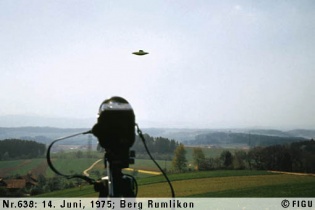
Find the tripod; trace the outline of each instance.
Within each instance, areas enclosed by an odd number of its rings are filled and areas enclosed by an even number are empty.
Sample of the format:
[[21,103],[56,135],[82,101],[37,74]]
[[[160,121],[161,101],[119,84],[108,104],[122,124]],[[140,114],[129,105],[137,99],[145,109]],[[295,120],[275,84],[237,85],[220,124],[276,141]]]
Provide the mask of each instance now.
[[[114,152],[109,149],[108,148],[104,156],[104,164],[107,169],[107,176],[97,181],[86,176],[80,175],[70,175],[64,174],[60,172],[54,167],[50,157],[51,149],[56,142],[80,135],[92,133],[89,131],[85,132],[79,133],[57,139],[52,142],[48,147],[46,156],[47,162],[49,166],[55,173],[68,179],[77,178],[83,179],[90,184],[93,184],[96,192],[99,192],[99,197],[102,198],[112,197],[121,198],[135,198],[138,190],[137,183],[134,177],[122,173],[122,168],[129,168],[129,163],[133,162],[135,156],[135,152],[129,151],[129,147],[120,148]],[[152,156],[149,151],[145,142],[145,139],[140,129],[136,123],[137,131],[138,135],[142,140],[144,144],[145,148],[148,153],[150,157],[164,175],[169,185],[172,192],[172,197],[175,198],[175,194],[172,186],[170,181],[167,177],[165,173],[157,163]]]
[[136,197],[137,193],[137,184],[135,178],[130,175],[123,174],[122,172],[123,166],[125,161],[118,160],[114,160],[111,156],[110,153],[105,153],[104,159],[104,163],[105,167],[107,170],[107,176],[103,177],[101,180],[94,183],[94,188],[96,192],[99,192],[99,197],[102,198],[108,197],[125,198],[129,198]]

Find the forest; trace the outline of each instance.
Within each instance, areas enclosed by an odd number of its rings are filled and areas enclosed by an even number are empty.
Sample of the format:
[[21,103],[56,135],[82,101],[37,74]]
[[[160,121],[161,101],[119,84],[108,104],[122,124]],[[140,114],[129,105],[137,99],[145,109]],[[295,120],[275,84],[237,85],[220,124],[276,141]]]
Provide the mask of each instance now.
[[46,145],[44,144],[33,141],[16,139],[6,139],[0,141],[0,160],[24,159],[28,159],[41,157],[46,154],[45,153],[46,149]]
[[221,153],[220,157],[214,158],[207,158],[202,152],[201,148],[195,148],[193,154],[195,163],[198,167],[199,170],[228,169],[239,169],[262,170],[283,171],[292,172],[315,173],[315,142],[313,139],[304,141],[294,142],[290,144],[281,144],[262,147],[253,147],[247,151],[241,150],[237,150],[233,152],[226,150]]
[[[144,134],[144,137],[146,141],[146,143],[151,153],[164,154],[173,154],[174,151],[179,144],[177,141],[173,140],[169,140],[168,138],[160,137],[153,137],[147,134]],[[134,150],[139,153],[146,153],[143,143],[139,137],[140,136],[136,136],[136,140],[132,148]]]
[[294,142],[289,145],[274,145],[266,147],[257,147],[250,150],[248,154],[249,162],[250,166],[259,169],[294,172],[315,173],[315,142],[313,139],[308,141]]
[[[162,137],[153,137],[147,134],[144,134],[145,141],[150,152],[154,157],[156,159],[160,159],[164,160],[166,159],[171,160],[173,156],[175,150],[178,146],[179,144],[177,141]],[[137,134],[135,142],[131,148],[132,151],[133,149],[136,153],[136,157],[142,159],[142,158],[146,159],[150,159],[146,151],[142,141],[138,135]],[[98,150],[100,150],[101,149],[99,145],[98,146]]]

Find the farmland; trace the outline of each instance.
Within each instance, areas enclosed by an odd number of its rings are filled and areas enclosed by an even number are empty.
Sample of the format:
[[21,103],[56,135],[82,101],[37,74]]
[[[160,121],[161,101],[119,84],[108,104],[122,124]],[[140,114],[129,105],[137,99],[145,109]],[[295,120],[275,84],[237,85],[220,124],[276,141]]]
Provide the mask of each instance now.
[[18,160],[0,161],[0,177],[3,177],[17,175],[23,175],[29,173],[27,172],[32,172],[34,175],[45,174],[48,166],[46,160],[47,159],[40,158],[38,159],[34,159]]
[[[173,174],[169,176],[174,188],[177,197],[315,197],[315,176],[302,176],[282,174],[274,174],[270,172],[262,171],[255,171],[227,170],[225,171],[193,172],[178,174]],[[162,176],[150,176],[152,177],[138,179],[139,188],[138,197],[170,197],[171,193],[167,184]],[[97,197],[98,195],[90,185],[86,185],[80,189],[81,188],[76,188],[53,192],[42,195],[39,197]]]
[[[56,169],[65,174],[80,174],[92,164],[99,159],[103,159],[103,154],[95,151],[90,153],[84,152],[79,151],[81,150],[74,150],[76,151],[66,152],[52,153],[51,156],[52,161]],[[0,161],[0,177],[13,176],[18,175],[23,175],[29,172],[37,176],[37,175],[42,174],[47,177],[54,177],[54,172],[48,167],[47,163],[46,158],[37,158],[35,159],[26,159],[14,160]],[[158,169],[151,160],[147,159],[136,159],[135,164],[130,166],[135,170],[139,170],[158,171]],[[224,149],[218,148],[202,148],[203,151],[206,157],[218,157],[223,150]],[[170,160],[157,160],[160,166],[167,171],[172,170],[172,164]],[[102,160],[99,163],[95,165],[91,171],[92,172],[99,171],[95,174],[103,174],[104,170],[104,164]],[[188,147],[186,149],[187,166],[192,165],[192,148]],[[147,175],[139,173],[138,176],[147,176]],[[235,149],[230,150],[234,151]]]
[[[158,160],[159,165],[168,172],[169,178],[172,182],[177,197],[315,197],[315,176],[307,175],[303,176],[288,174],[274,173],[263,170],[222,170],[200,171],[194,171],[192,167],[188,167],[187,171],[183,173],[172,173],[172,164],[170,160]],[[151,160],[141,159],[136,159],[135,164],[130,166],[131,170],[123,172],[134,175],[139,185],[138,197],[170,197],[171,193],[164,177],[160,175],[145,173],[141,173],[142,170],[158,172],[157,168]],[[98,160],[102,158],[103,154],[95,152],[84,153],[78,150],[69,152],[52,154],[52,161],[55,167],[63,173],[68,174],[80,174]],[[17,174],[23,175],[29,172],[35,175],[41,174],[48,178],[52,178],[56,177],[47,165],[46,158],[38,158],[36,159],[14,160],[0,161],[0,172],[2,177],[7,176],[13,176]],[[80,187],[74,183],[74,187],[38,195],[40,197],[97,197],[98,193],[94,192],[93,186],[85,184],[81,182]],[[91,178],[97,179],[104,175],[104,165],[103,161],[99,161],[89,172]],[[218,148],[202,148],[207,157],[218,157],[223,150]],[[188,165],[192,164],[192,148],[186,148],[187,152]],[[59,177],[59,180],[66,181],[66,179]]]
[[[89,167],[92,163],[101,158],[103,158],[103,154],[98,152],[92,152],[88,153],[84,152],[80,152],[80,150],[69,152],[63,152],[55,153],[51,154],[51,158],[56,169],[60,170],[65,173],[82,173],[82,171]],[[47,163],[46,158],[37,158],[35,159],[26,159],[12,160],[0,161],[0,177],[11,176],[18,174],[25,174],[31,172],[36,175],[40,173],[48,177],[52,177],[54,174],[48,167]],[[131,167],[137,169],[157,171],[158,169],[151,160],[143,159],[136,159],[135,164]],[[167,160],[158,160],[158,161],[162,168],[171,169],[171,161]],[[102,160],[101,162],[94,167],[94,169],[102,171],[104,170],[104,164]],[[190,159],[192,153],[191,148],[187,148],[188,159]],[[205,149],[206,155],[211,154],[213,150]],[[41,167],[41,164],[47,165],[45,167]],[[214,153],[217,154],[217,152]]]
[[[213,177],[209,178],[190,179],[175,181],[173,182],[173,186],[178,197],[189,197],[193,196],[198,197],[270,197],[289,196],[289,194],[297,197],[302,196],[302,192],[306,196],[315,196],[314,188],[315,184],[315,177],[303,177],[303,178],[290,175],[248,175],[238,176]],[[140,186],[139,197],[163,197],[162,192],[168,188],[165,184],[158,183],[154,184]],[[294,187],[300,185],[304,186],[302,191],[297,191]],[[260,188],[263,188],[261,193]],[[293,188],[288,188],[289,186]]]

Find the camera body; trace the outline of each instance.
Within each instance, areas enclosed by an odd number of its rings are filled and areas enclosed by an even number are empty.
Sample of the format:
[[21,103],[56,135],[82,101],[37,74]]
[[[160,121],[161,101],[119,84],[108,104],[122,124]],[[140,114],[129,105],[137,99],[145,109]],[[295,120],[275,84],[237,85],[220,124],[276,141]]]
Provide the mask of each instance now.
[[131,106],[128,101],[123,98],[119,97],[113,97],[106,100],[100,105],[99,111],[99,115],[97,121],[92,130],[92,132],[98,139],[100,145],[105,149],[106,153],[106,157],[113,167],[114,166],[120,168],[125,168],[129,167],[130,159],[130,148],[134,144],[135,140],[135,117],[134,112]]

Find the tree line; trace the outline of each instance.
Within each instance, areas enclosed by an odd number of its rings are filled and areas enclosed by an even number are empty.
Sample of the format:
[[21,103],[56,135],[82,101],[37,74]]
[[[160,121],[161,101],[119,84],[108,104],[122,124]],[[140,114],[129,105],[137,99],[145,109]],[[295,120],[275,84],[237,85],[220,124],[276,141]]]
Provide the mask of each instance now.
[[315,173],[315,143],[314,139],[309,141],[296,142],[289,145],[275,145],[267,147],[258,147],[251,149],[248,153],[247,161],[250,168],[266,170],[274,170],[281,171],[311,173]]
[[[174,140],[171,140],[167,138],[161,137],[154,137],[147,135],[149,134],[144,134],[144,137],[147,145],[151,153],[164,154],[173,154],[175,149],[176,149],[179,144],[179,143]],[[142,141],[139,136],[136,136],[136,140],[134,144],[131,149],[135,150],[138,153],[146,153],[145,148]]]
[[45,144],[40,143],[33,141],[24,140],[16,139],[6,139],[0,141],[0,160],[24,159],[25,159],[41,157],[45,154],[46,148]]
[[[263,147],[254,147],[247,151],[243,150],[236,151],[233,153],[228,150],[223,150],[219,157],[213,158],[209,158],[205,156],[201,148],[193,148],[193,158],[194,168],[197,170],[231,169],[244,169],[267,170],[310,173],[315,173],[315,143],[314,139],[309,141],[303,141],[282,145],[274,145]],[[184,145],[180,145],[175,151],[173,161],[173,167],[178,171],[183,171],[187,170],[187,161],[185,155],[186,153]]]
[[[180,145],[177,141],[162,137],[153,137],[147,134],[143,134],[147,146],[150,152],[153,156],[156,159],[167,160],[167,159],[171,160],[173,156],[175,149]],[[149,157],[142,141],[140,137],[137,134],[135,141],[133,145],[130,149],[136,152],[136,157],[142,159],[149,159]],[[104,150],[98,143],[97,150],[97,151],[104,152]]]

